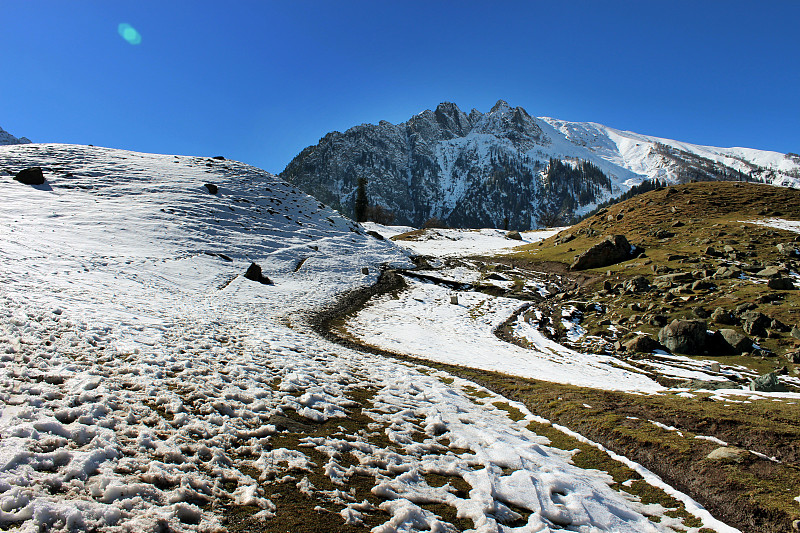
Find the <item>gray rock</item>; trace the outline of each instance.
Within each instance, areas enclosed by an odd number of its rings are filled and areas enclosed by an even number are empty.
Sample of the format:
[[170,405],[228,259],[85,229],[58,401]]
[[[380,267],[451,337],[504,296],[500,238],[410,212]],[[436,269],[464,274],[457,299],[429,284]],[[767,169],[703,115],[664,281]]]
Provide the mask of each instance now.
[[735,325],[736,321],[735,317],[728,311],[721,307],[717,307],[711,314],[711,320],[716,323],[724,325]]
[[777,290],[794,290],[795,286],[790,278],[779,277],[777,278],[772,278],[768,280],[767,285],[770,289]]
[[740,389],[741,387],[736,383],[726,380],[688,380],[688,381],[681,383],[681,387],[696,390],[709,390],[732,389]]
[[785,354],[786,359],[791,363],[796,364],[800,364],[800,351],[796,351],[792,352],[789,352]]
[[722,266],[715,272],[714,277],[718,279],[729,279],[738,278],[742,276],[742,272],[739,268],[734,267]]
[[790,333],[791,336],[799,340],[800,340],[800,328],[793,326]]
[[687,272],[677,272],[673,273],[662,275],[655,277],[656,282],[670,283],[675,283],[688,282],[694,279],[691,273]]
[[720,447],[712,451],[707,457],[707,459],[717,461],[742,463],[750,454],[750,452],[741,448],[724,446],[726,447]]
[[788,390],[780,381],[776,373],[772,372],[758,377],[752,380],[749,385],[749,389],[754,391],[771,392],[787,392]]
[[623,345],[628,352],[651,353],[657,350],[663,350],[666,348],[657,341],[648,335],[640,335],[628,341]]
[[660,330],[658,337],[659,342],[668,348],[672,352],[694,355],[701,354],[706,342],[707,332],[706,322],[703,320],[680,320],[676,319]]
[[522,237],[519,231],[511,231],[506,234],[506,238],[514,240],[518,240],[521,241]]
[[758,271],[756,275],[760,277],[772,278],[773,277],[780,277],[788,271],[783,268],[776,266],[771,266]]
[[705,280],[697,280],[691,285],[691,289],[694,291],[709,290],[714,288],[714,284],[709,281]]
[[634,293],[647,292],[650,288],[650,284],[648,280],[643,276],[638,276],[626,281],[623,285],[623,290],[628,293]]
[[210,183],[209,183],[204,184],[204,185],[210,194],[215,195],[218,193],[218,189],[217,185]]
[[745,335],[732,329],[722,329],[718,332],[730,347],[733,353],[738,354],[744,352],[749,352],[753,347],[752,340]]
[[602,267],[618,263],[632,258],[636,255],[637,251],[635,247],[631,246],[627,239],[622,235],[614,235],[593,246],[580,255],[570,266],[570,270],[582,270]]

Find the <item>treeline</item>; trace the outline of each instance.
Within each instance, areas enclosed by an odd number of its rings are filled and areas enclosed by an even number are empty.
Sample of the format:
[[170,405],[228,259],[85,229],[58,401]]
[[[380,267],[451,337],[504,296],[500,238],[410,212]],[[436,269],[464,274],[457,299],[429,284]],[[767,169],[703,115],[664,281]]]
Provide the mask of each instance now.
[[634,186],[619,197],[612,198],[605,202],[598,204],[596,208],[582,216],[577,221],[583,220],[592,216],[603,209],[615,204],[629,199],[635,196],[667,186],[666,180],[655,179],[651,180],[647,179],[640,184]]
[[546,219],[549,225],[555,224],[559,220],[563,223],[570,223],[573,219],[573,213],[580,207],[594,202],[603,190],[611,191],[612,185],[611,180],[595,165],[588,161],[583,160],[574,166],[566,164],[559,159],[551,158],[544,176],[544,186],[547,200],[540,210],[539,217],[540,225]]

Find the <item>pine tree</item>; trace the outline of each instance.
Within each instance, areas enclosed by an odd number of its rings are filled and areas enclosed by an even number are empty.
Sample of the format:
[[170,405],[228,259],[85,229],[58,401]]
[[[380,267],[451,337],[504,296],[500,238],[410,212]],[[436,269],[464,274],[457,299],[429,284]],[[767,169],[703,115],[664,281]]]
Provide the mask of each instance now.
[[354,209],[355,218],[357,222],[366,222],[366,217],[368,205],[368,200],[366,191],[367,179],[362,177],[358,179]]

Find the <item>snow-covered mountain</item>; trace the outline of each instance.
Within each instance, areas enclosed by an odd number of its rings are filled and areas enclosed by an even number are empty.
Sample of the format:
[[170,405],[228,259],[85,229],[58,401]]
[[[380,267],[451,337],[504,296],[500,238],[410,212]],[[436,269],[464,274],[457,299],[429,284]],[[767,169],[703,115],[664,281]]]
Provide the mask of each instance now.
[[535,228],[559,213],[579,214],[649,178],[676,182],[713,179],[756,180],[784,186],[800,186],[800,156],[742,148],[713,148],[635,134],[592,123],[567,122],[549,118],[533,118],[521,107],[513,108],[501,100],[486,114],[473,109],[468,115],[452,103],[442,103],[433,111],[427,110],[398,125],[385,122],[356,126],[344,132],[329,132],[317,145],[306,148],[281,172],[281,177],[323,201],[353,216],[358,179],[365,179],[369,202],[395,212],[395,223],[418,226],[433,216],[451,225],[469,227],[509,227],[517,229]]
[[7,145],[26,144],[31,143],[31,140],[24,137],[19,138],[15,137],[0,127],[0,145]]

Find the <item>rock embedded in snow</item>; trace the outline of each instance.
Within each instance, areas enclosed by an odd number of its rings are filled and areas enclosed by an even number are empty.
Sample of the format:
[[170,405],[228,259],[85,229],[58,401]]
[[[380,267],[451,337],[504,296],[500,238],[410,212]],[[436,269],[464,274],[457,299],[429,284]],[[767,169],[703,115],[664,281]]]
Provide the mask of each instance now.
[[269,285],[275,284],[266,276],[262,272],[261,266],[255,263],[251,263],[244,275],[245,278],[262,284]]
[[218,186],[212,183],[206,183],[204,185],[210,194],[215,195],[218,193]]
[[787,388],[783,385],[775,372],[771,372],[752,379],[749,385],[749,389],[753,391],[770,392],[787,392]]
[[41,167],[31,167],[19,171],[13,179],[27,185],[41,185],[45,183],[43,172]]

